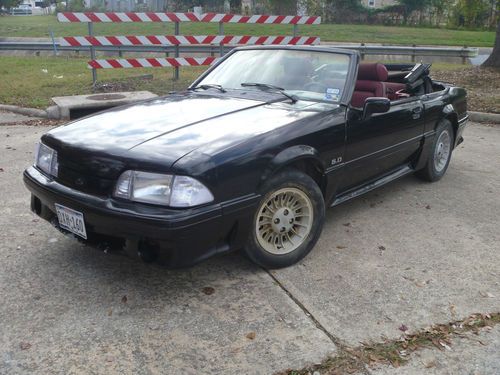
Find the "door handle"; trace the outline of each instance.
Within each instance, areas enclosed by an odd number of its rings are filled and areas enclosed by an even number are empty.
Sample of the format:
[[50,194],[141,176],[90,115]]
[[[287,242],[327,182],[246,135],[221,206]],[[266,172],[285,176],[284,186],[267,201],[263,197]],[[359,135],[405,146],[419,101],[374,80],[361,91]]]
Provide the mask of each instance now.
[[415,120],[419,119],[421,116],[423,109],[422,107],[414,107],[412,110],[412,118]]

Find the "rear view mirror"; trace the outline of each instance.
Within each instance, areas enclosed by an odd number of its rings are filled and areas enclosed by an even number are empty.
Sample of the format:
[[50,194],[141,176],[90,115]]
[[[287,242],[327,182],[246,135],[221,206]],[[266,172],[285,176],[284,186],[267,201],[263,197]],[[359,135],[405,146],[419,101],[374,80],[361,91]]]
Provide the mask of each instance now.
[[363,120],[369,117],[375,113],[385,113],[389,111],[391,106],[389,99],[384,97],[372,97],[366,99],[364,106],[363,113]]

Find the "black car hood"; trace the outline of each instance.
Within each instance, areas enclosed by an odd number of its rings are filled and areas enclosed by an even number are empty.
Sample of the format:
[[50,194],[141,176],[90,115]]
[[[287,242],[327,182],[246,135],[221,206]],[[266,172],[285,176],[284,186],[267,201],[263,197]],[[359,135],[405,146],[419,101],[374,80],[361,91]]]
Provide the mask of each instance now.
[[264,104],[258,101],[219,97],[196,95],[188,93],[186,94],[159,98],[131,105],[119,107],[75,121],[55,129],[46,134],[45,139],[50,143],[54,142],[91,151],[113,153],[127,150],[158,136],[195,123],[228,113]]
[[206,154],[213,154],[222,148],[226,148],[246,138],[267,132],[318,112],[317,106],[310,102],[298,102],[294,104],[287,102],[281,102],[282,98],[273,95],[273,103],[265,100],[236,98],[224,95],[217,96],[193,93],[185,93],[173,95],[114,109],[82,119],[52,130],[41,138],[43,142],[54,147],[63,154],[72,154],[77,150],[87,155],[98,155],[108,157],[118,156],[122,160],[135,160],[163,166],[167,168],[180,158],[196,149]]

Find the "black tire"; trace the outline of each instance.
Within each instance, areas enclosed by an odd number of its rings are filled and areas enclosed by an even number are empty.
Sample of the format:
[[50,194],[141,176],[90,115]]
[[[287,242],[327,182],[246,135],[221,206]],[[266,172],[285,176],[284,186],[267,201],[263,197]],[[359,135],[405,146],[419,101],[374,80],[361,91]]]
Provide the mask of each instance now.
[[[454,142],[454,131],[451,122],[445,119],[438,124],[436,131],[436,135],[429,153],[428,160],[424,168],[416,172],[416,175],[423,180],[430,182],[434,182],[440,180],[445,174],[448,168],[452,154]],[[449,151],[445,159],[439,156],[438,148],[443,146],[442,138],[447,136],[450,143],[449,144]],[[442,161],[441,167],[437,167],[437,161],[441,159]]]
[[[305,174],[294,169],[288,169],[267,180],[261,190],[262,197],[258,205],[252,221],[251,232],[243,251],[253,262],[270,269],[287,267],[294,264],[306,256],[312,250],[320,235],[325,221],[325,204],[323,196],[318,186],[312,178]],[[282,237],[281,245],[284,252],[278,254],[268,251],[264,246],[271,247],[275,246],[279,249],[279,244],[275,240]],[[287,225],[287,230],[279,233],[278,230],[286,227],[272,229],[276,226]],[[265,238],[267,234],[261,235],[265,227],[271,240]],[[280,223],[278,216],[282,219],[282,224],[276,224],[276,220]],[[303,230],[303,236],[299,236],[299,231]],[[262,218],[267,218],[266,223],[262,222]],[[267,210],[273,208],[274,214]],[[285,243],[290,251],[286,250]],[[269,244],[262,242],[269,241]]]

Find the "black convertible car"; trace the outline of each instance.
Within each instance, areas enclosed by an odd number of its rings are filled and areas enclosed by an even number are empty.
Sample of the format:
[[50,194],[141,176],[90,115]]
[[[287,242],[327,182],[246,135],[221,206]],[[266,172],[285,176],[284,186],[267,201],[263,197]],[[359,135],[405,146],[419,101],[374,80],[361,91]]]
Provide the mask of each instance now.
[[157,260],[171,266],[186,266],[218,253],[241,249],[257,264],[272,268],[289,266],[300,260],[314,247],[323,227],[326,207],[335,206],[407,174],[414,173],[428,181],[437,181],[445,174],[454,148],[463,140],[462,135],[467,119],[465,89],[432,80],[429,75],[430,65],[385,65],[378,63],[360,63],[358,52],[322,47],[237,47],[197,79],[186,91],[102,112],[54,129],[43,135],[38,146],[35,164],[24,172],[24,182],[32,194],[31,207],[34,212],[65,232],[92,243],[108,242],[136,252],[145,260]]

